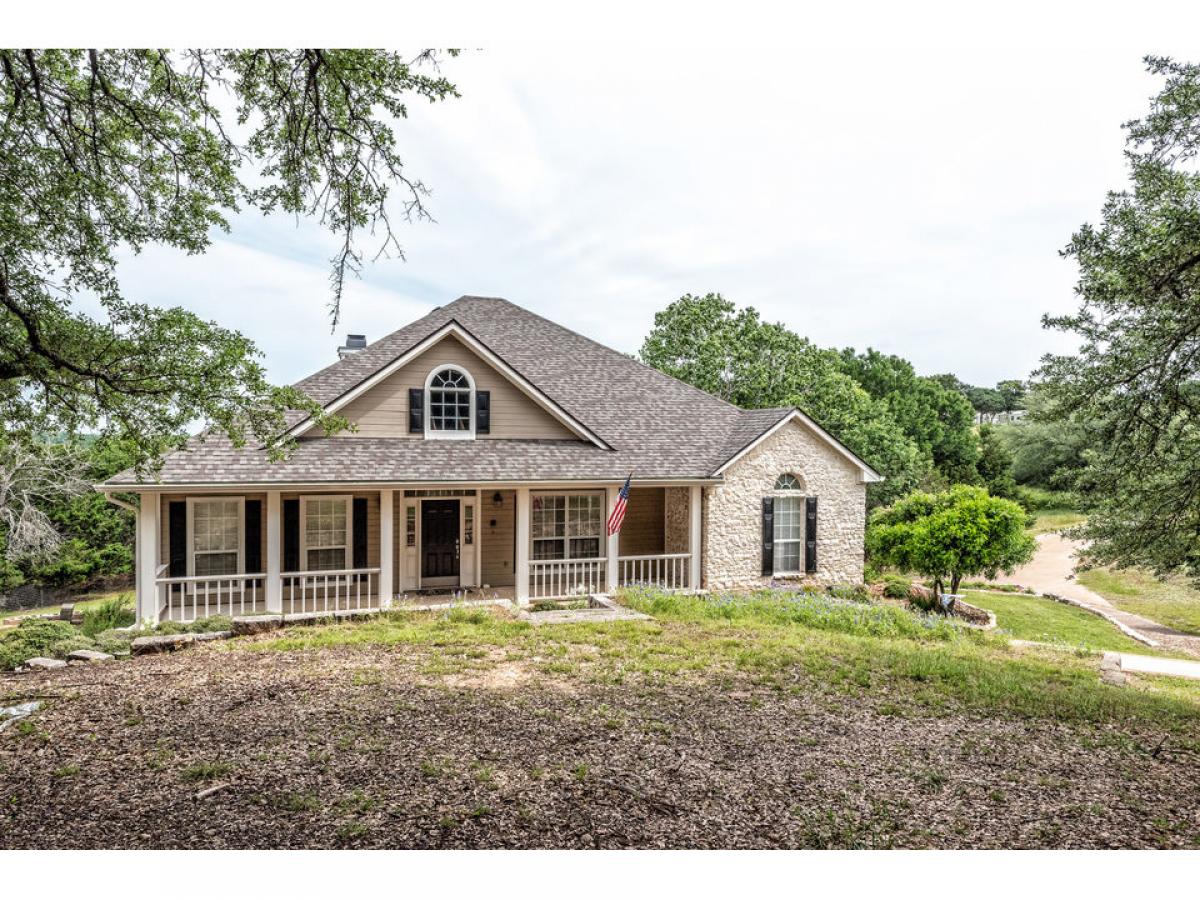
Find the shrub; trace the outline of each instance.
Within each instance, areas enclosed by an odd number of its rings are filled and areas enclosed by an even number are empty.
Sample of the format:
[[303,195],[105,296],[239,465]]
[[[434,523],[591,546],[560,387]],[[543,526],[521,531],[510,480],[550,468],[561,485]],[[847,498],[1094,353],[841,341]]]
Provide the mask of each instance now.
[[197,633],[227,631],[232,630],[232,617],[223,615],[214,615],[207,617],[198,619],[190,623],[186,626],[186,630],[190,632]]
[[130,594],[126,593],[109,599],[94,607],[85,611],[81,628],[84,635],[94,637],[102,632],[115,628],[128,626],[134,624],[136,618]]
[[95,640],[78,632],[71,636],[55,642],[49,645],[46,650],[46,655],[55,658],[64,658],[73,651],[81,649],[96,649]]
[[130,645],[134,636],[131,632],[122,630],[111,630],[102,632],[95,636],[95,648],[100,651],[115,656],[121,656],[128,655],[130,651]]
[[0,669],[6,670],[16,668],[29,658],[47,655],[51,647],[59,642],[75,637],[78,633],[70,623],[60,620],[26,619],[19,626],[0,638]]
[[834,584],[829,587],[828,593],[832,598],[859,603],[868,603],[873,600],[869,590],[865,584]]
[[898,575],[890,574],[884,577],[883,596],[894,599],[907,599],[912,591],[912,583],[910,579]]

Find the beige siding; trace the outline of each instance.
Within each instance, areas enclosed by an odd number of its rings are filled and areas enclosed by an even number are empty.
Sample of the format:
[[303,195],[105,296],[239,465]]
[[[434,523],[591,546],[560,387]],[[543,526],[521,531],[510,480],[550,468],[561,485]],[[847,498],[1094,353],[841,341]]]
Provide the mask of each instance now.
[[619,555],[624,556],[659,554],[664,552],[665,510],[665,493],[663,488],[631,488],[626,516],[622,525],[619,540]]
[[521,392],[506,378],[453,336],[448,336],[380,383],[346,405],[339,413],[358,426],[357,436],[397,436],[421,438],[422,434],[410,434],[408,430],[408,389],[423,388],[430,371],[442,364],[455,364],[467,370],[475,381],[477,390],[490,391],[491,409],[490,435],[478,435],[479,439],[497,438],[520,439],[565,439],[577,436]]
[[481,525],[482,583],[494,586],[512,586],[515,582],[514,568],[515,536],[515,491],[501,491],[502,504],[499,508],[493,504],[494,491],[486,491],[482,492],[478,516]]

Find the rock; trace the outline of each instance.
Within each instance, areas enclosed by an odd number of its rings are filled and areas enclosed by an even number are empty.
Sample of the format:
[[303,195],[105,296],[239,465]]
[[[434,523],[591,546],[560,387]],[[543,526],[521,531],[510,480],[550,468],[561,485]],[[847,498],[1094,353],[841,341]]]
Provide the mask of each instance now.
[[113,659],[112,655],[100,651],[89,649],[79,649],[69,653],[67,657],[68,661],[73,661],[77,660],[86,662],[105,661]]
[[131,643],[131,651],[134,656],[175,651],[192,646],[195,642],[195,635],[186,633],[176,634],[155,635],[136,638]]
[[233,631],[219,631],[215,632],[194,633],[194,638],[197,643],[207,642],[226,639],[233,637]]
[[261,633],[277,629],[282,627],[283,615],[262,615],[256,616],[235,617],[232,621],[232,631],[234,635],[248,635]]
[[40,657],[35,657],[25,661],[25,667],[32,669],[48,670],[66,667],[66,662],[55,659]]
[[72,620],[74,615],[74,603],[66,603],[61,606],[59,617],[60,619],[68,622]]

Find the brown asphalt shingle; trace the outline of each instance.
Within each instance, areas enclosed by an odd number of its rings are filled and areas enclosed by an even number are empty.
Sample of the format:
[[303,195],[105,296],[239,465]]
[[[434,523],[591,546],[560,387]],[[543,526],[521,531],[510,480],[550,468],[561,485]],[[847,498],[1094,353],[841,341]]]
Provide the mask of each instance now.
[[[791,409],[743,410],[502,299],[466,296],[437,309],[358,352],[298,382],[296,386],[326,406],[450,322],[456,322],[613,449],[607,450],[585,441],[525,441],[493,439],[457,442],[347,436],[304,439],[287,461],[272,463],[260,448],[237,450],[222,436],[210,436],[166,457],[158,478],[163,484],[190,484],[435,481],[549,480],[620,479],[631,471],[640,479],[708,477],[735,453],[789,413]],[[109,480],[114,486],[138,483],[131,470]]]

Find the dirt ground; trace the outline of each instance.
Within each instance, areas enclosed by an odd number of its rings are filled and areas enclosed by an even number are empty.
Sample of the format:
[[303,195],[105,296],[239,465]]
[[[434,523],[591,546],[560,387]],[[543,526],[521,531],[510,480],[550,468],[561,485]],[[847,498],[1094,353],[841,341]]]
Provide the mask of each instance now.
[[483,675],[431,676],[408,647],[355,646],[292,652],[204,649],[183,654],[0,678],[0,698],[43,696],[49,704],[23,727],[0,732],[0,846],[5,848],[486,847],[1183,847],[1200,845],[1200,757],[1160,745],[1159,734],[1084,733],[1050,722],[943,715],[909,717],[879,700],[773,689],[735,680],[606,685],[530,671],[524,662],[500,659]]

